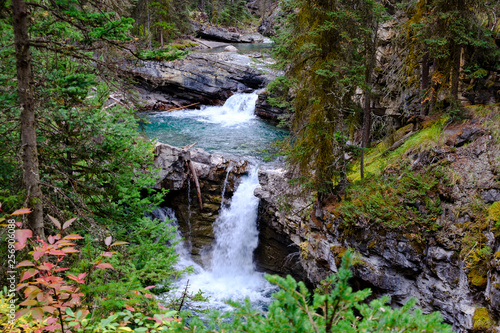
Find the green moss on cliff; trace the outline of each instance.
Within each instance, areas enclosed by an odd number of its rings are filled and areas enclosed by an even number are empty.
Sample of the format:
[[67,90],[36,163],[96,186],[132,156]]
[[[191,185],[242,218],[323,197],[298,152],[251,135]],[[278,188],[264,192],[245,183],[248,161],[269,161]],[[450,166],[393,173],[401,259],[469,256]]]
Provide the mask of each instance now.
[[418,232],[436,230],[440,227],[435,222],[442,212],[439,195],[440,187],[446,178],[442,168],[437,166],[428,168],[419,172],[415,172],[409,168],[404,169],[384,175],[373,175],[355,183],[347,190],[347,198],[336,207],[336,214],[342,216],[344,223],[352,225],[359,224],[377,224],[390,229],[402,228],[408,231]]
[[494,322],[491,318],[488,309],[481,307],[482,308],[477,308],[474,313],[473,320],[473,326],[474,330],[479,331],[488,331],[493,327],[495,323]]

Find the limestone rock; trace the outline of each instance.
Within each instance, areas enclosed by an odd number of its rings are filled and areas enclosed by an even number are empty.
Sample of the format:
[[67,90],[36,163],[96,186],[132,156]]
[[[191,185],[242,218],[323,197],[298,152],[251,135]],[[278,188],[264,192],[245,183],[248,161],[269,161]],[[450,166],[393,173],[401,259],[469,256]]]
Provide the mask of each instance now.
[[[161,143],[158,143],[155,148],[155,166],[160,168],[160,178],[156,187],[169,190],[164,199],[164,205],[175,210],[180,229],[191,248],[191,253],[195,260],[199,260],[203,254],[213,242],[213,223],[216,219],[221,207],[233,193],[235,185],[242,174],[248,172],[249,162],[241,158],[224,154],[211,154],[199,148],[192,148],[188,150]],[[187,166],[188,160],[192,163],[198,177],[203,205],[203,210],[199,208],[196,186]]]
[[231,45],[227,46],[224,49],[225,52],[238,52],[238,49],[235,47]]
[[151,91],[166,95],[175,100],[181,100],[187,103],[199,103],[203,105],[215,105],[220,104],[237,91],[251,91],[264,87],[274,78],[273,74],[262,69],[256,69],[252,67],[250,57],[233,53],[191,53],[185,58],[167,62],[145,61],[127,67],[127,71],[132,75],[139,84]]

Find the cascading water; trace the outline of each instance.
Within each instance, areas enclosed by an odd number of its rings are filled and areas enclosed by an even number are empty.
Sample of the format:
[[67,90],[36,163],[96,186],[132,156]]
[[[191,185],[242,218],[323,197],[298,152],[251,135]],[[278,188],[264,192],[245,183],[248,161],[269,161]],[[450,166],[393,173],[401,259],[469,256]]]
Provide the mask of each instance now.
[[156,139],[161,142],[180,147],[197,142],[196,148],[202,148],[210,152],[216,152],[231,153],[241,155],[258,155],[260,150],[267,149],[270,143],[282,138],[287,134],[287,130],[279,129],[258,118],[254,115],[255,109],[255,103],[258,97],[254,92],[250,94],[234,94],[221,106],[205,106],[198,110],[183,110],[150,114],[148,117],[150,121],[145,130],[147,137],[151,139]]
[[[265,280],[262,273],[256,272],[253,262],[253,252],[258,244],[258,234],[256,223],[259,200],[252,194],[258,185],[256,168],[246,177],[242,177],[240,184],[234,193],[229,205],[223,204],[218,217],[214,224],[214,233],[215,239],[209,254],[200,256],[203,261],[201,266],[193,261],[188,251],[189,243],[184,246],[179,246],[179,259],[178,268],[192,266],[195,272],[177,281],[179,297],[189,280],[189,293],[195,293],[201,290],[209,299],[208,303],[197,304],[198,307],[214,308],[225,311],[232,308],[224,302],[229,299],[242,301],[247,297],[255,307],[266,307],[271,300],[271,294],[277,289]],[[228,99],[223,106],[207,106],[197,110],[183,110],[153,114],[149,116],[151,122],[146,129],[146,135],[150,138],[179,147],[198,142],[197,146],[211,152],[218,152],[258,156],[260,150],[267,149],[270,143],[282,138],[288,133],[284,130],[279,129],[255,117],[255,105],[258,95],[253,94],[235,94]],[[229,174],[228,169],[222,190],[222,202],[224,202]],[[191,202],[190,187],[188,190],[188,205],[190,210]],[[188,225],[191,220],[188,214]],[[184,235],[187,239],[190,235]]]
[[[258,233],[256,223],[259,199],[252,194],[258,185],[257,169],[254,169],[247,177],[243,177],[231,200],[229,207],[222,208],[214,226],[215,242],[210,260],[204,263],[203,268],[194,264],[194,273],[185,277],[177,283],[180,289],[184,287],[189,279],[189,292],[203,291],[205,296],[209,297],[207,307],[222,310],[228,310],[231,308],[224,302],[229,299],[241,301],[248,297],[254,306],[261,307],[269,304],[271,293],[275,291],[275,287],[271,285],[264,279],[263,274],[256,271],[253,262],[253,253],[258,243]],[[181,260],[185,265],[192,264],[188,257]]]

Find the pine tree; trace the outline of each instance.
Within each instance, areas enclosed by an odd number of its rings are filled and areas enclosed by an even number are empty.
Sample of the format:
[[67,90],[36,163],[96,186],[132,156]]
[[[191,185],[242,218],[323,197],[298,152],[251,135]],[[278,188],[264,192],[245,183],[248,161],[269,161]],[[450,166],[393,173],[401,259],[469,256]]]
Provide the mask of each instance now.
[[355,100],[356,90],[361,88],[365,96],[365,127],[363,145],[368,145],[370,122],[370,104],[371,78],[375,60],[373,56],[376,45],[376,32],[383,8],[374,1],[366,0],[330,1],[298,0],[283,3],[283,9],[289,13],[279,33],[275,51],[280,68],[285,70],[290,87],[287,91],[293,98],[293,108],[294,112],[291,127],[292,134],[289,149],[289,160],[293,169],[299,173],[303,181],[323,193],[333,191],[332,182],[346,183],[346,162],[344,158],[347,148],[346,144],[350,130],[358,126],[362,108]]

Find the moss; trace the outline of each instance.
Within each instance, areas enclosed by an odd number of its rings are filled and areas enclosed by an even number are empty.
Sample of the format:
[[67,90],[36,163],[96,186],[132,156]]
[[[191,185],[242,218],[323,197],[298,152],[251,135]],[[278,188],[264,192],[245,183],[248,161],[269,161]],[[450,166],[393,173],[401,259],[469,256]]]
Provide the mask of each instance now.
[[470,284],[477,287],[481,289],[485,288],[487,284],[487,280],[486,273],[480,268],[482,267],[473,267],[468,274]]
[[[439,139],[443,131],[444,126],[449,118],[444,117],[437,120],[425,123],[427,127],[409,137],[403,145],[391,152],[387,151],[387,146],[390,141],[384,142],[372,149],[370,149],[365,158],[365,173],[379,175],[389,166],[398,165],[404,157],[408,156],[417,152],[427,151],[439,145]],[[348,175],[349,180],[354,181],[360,179],[360,165],[357,163]],[[399,130],[403,133],[409,129],[405,127]]]
[[335,258],[335,262],[338,267],[341,263],[341,260],[343,256],[347,250],[347,248],[340,246],[332,246],[330,249]]
[[500,227],[500,201],[492,204],[487,210],[488,216],[488,220],[491,222],[495,223],[495,227]]
[[491,318],[488,309],[481,307],[482,308],[477,308],[474,313],[473,320],[473,328],[476,330],[482,331],[486,331],[493,327],[495,324],[493,320]]

